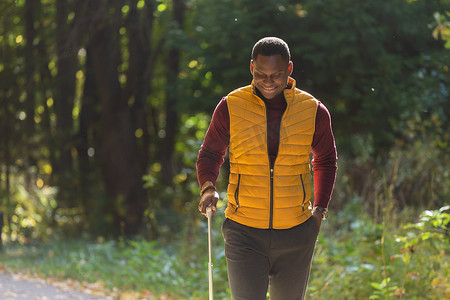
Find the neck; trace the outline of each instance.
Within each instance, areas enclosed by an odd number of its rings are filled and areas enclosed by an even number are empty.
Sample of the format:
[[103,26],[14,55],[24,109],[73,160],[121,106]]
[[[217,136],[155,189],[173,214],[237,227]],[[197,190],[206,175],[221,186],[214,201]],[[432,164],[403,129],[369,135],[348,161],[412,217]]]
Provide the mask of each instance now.
[[259,97],[265,102],[269,101],[274,102],[278,101],[284,98],[284,94],[282,93],[279,94],[271,99],[268,99],[264,97],[260,91],[256,88],[256,93],[258,97]]

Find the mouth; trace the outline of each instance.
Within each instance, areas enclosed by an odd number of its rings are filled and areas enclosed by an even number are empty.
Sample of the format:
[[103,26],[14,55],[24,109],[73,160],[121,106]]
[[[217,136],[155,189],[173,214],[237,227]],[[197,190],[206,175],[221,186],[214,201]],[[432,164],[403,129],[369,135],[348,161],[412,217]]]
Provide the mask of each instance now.
[[265,91],[270,92],[274,91],[276,88],[277,87],[269,88],[268,88],[260,86],[261,89]]

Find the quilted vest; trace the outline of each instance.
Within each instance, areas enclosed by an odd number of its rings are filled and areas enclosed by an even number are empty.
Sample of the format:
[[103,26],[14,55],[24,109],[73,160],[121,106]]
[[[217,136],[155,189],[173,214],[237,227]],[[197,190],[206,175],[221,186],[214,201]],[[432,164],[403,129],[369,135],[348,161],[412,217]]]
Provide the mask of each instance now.
[[287,107],[281,121],[278,154],[272,170],[270,166],[267,141],[267,112],[264,101],[256,95],[254,85],[247,86],[231,92],[227,97],[227,102],[230,119],[230,139],[229,150],[230,168],[229,183],[227,191],[228,203],[225,213],[226,217],[246,226],[264,229],[284,229],[293,227],[304,222],[312,215],[310,202],[312,191],[311,182],[310,159],[311,146],[315,128],[315,122],[318,102],[312,95],[295,88],[295,79],[289,78],[289,88],[284,90]]

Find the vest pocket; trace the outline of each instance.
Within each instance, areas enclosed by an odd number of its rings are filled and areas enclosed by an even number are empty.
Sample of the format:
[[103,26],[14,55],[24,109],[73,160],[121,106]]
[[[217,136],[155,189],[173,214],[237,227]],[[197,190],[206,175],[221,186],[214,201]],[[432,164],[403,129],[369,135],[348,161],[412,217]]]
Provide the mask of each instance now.
[[303,211],[306,209],[304,209],[304,205],[306,198],[306,193],[305,189],[304,182],[302,174],[300,174],[300,179],[303,192],[303,196],[302,205],[301,203]]
[[238,180],[236,188],[234,195],[236,204],[235,213],[238,210],[239,206],[239,190],[240,184],[241,174],[238,174]]

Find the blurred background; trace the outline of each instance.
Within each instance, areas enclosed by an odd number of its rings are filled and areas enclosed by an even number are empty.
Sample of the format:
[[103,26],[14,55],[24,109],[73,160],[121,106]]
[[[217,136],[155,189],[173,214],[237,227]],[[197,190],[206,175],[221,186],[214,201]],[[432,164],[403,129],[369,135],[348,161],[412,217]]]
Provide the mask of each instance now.
[[[196,177],[195,162],[213,111],[220,99],[234,89],[251,83],[249,68],[251,49],[256,41],[265,36],[279,36],[290,45],[297,87],[312,94],[326,105],[331,113],[338,154],[338,176],[330,207],[330,225],[323,232],[335,241],[319,241],[317,257],[338,239],[340,229],[348,233],[359,228],[373,228],[373,232],[359,232],[365,242],[370,235],[371,246],[379,248],[385,241],[386,221],[398,229],[408,222],[414,223],[422,211],[445,213],[445,205],[450,205],[450,120],[450,28],[450,0],[300,0],[167,0],[155,1],[133,0],[3,0],[0,4],[0,204],[3,245],[22,247],[55,241],[84,240],[83,244],[94,242],[137,240],[163,247],[166,254],[203,242],[204,220],[197,210],[199,188]],[[405,258],[412,240],[405,240],[398,250],[406,270],[394,285],[386,272],[386,255],[366,271],[372,275],[379,265],[382,270],[364,297],[389,295],[401,298],[410,279],[411,266]],[[324,296],[326,288],[323,277],[315,290],[313,277],[311,293],[317,292],[315,299],[339,299]],[[225,198],[227,161],[222,168],[218,186]],[[220,225],[223,215],[216,219],[217,240],[220,244]],[[339,257],[356,255],[347,249]],[[444,296],[450,289],[448,282],[441,291]],[[222,260],[219,272],[227,279]],[[165,292],[169,283],[161,283],[161,292]],[[448,242],[448,229],[440,241]],[[448,265],[442,276],[449,274]],[[226,296],[226,282],[222,290]],[[218,249],[219,259],[223,249]]]

